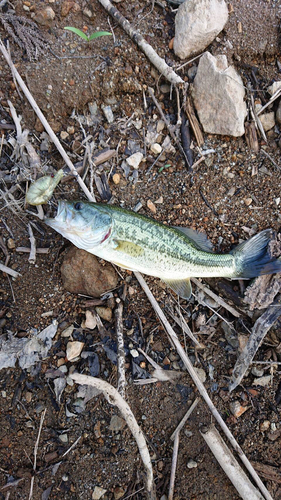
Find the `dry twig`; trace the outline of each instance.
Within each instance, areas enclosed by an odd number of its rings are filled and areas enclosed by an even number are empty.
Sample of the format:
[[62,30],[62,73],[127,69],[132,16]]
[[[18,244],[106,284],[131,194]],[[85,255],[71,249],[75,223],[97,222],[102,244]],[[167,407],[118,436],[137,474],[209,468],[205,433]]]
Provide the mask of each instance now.
[[80,176],[77,172],[74,166],[60,142],[50,126],[24,82],[21,77],[10,58],[8,53],[2,41],[0,39],[0,49],[10,67],[12,72],[25,95],[31,105],[50,137],[53,143],[54,143],[65,162],[76,179],[81,188],[88,198],[89,200],[94,201],[89,190],[88,189]]
[[40,424],[37,439],[34,448],[34,456],[33,469],[34,473],[31,479],[30,490],[28,500],[31,500],[32,498],[33,492],[34,480],[37,464],[37,455],[42,428],[46,412],[47,409],[45,408],[41,415]]
[[236,317],[240,317],[241,315],[238,311],[231,306],[226,303],[221,297],[217,295],[207,287],[201,283],[198,279],[194,278],[191,278],[191,280],[196,286],[202,290],[214,300],[221,306],[225,309],[229,311],[232,315]]
[[199,398],[197,397],[189,408],[181,421],[171,436],[171,440],[174,440],[176,435],[183,427],[193,411],[196,407],[199,402]]
[[231,380],[229,387],[230,391],[234,390],[240,383],[253,359],[257,351],[268,331],[281,315],[281,304],[279,299],[271,304],[265,312],[258,319],[255,323],[247,343],[245,347],[239,356],[234,367]]
[[172,461],[171,467],[170,482],[169,489],[168,500],[173,500],[174,491],[175,479],[177,463],[179,444],[179,436],[180,432],[178,431],[177,431],[174,439],[174,443]]
[[116,309],[115,314],[115,318],[116,330],[118,355],[117,359],[118,373],[118,391],[125,400],[125,388],[126,384],[125,371],[125,353],[124,349],[123,326],[123,322],[122,318],[123,310],[123,303],[124,302],[120,301]]
[[139,32],[133,29],[128,20],[113,6],[109,0],[98,0],[105,9],[117,22],[144,53],[150,61],[163,76],[174,85],[181,84],[185,84],[181,77],[177,75],[174,71],[155,51],[146,41]]
[[30,224],[28,224],[28,228],[30,244],[31,244],[29,259],[28,259],[30,263],[35,264],[36,260],[36,241],[33,234],[32,228]]
[[222,468],[240,495],[245,500],[263,500],[264,498],[258,490],[252,484],[232,453],[229,449],[217,430],[213,424],[209,427],[204,427],[199,431]]
[[160,105],[155,97],[153,89],[150,87],[148,87],[148,91],[153,101],[159,112],[162,119],[165,123],[170,135],[175,142],[179,148],[185,159],[186,163],[189,167],[190,169],[190,164],[185,152],[179,140],[175,134],[173,129],[169,122],[167,120]]
[[108,383],[102,380],[97,378],[76,373],[69,375],[76,383],[83,385],[89,385],[96,388],[101,391],[102,391],[105,397],[110,404],[117,406],[131,431],[137,443],[139,450],[146,472],[146,483],[147,495],[149,500],[156,500],[155,488],[154,483],[152,466],[150,457],[145,438],[142,431],[137,422],[129,406],[114,387]]
[[167,320],[163,312],[140,273],[136,272],[134,274],[145,292],[155,311],[166,330],[170,338],[176,347],[177,351],[180,356],[199,392],[207,404],[212,414],[219,424],[247,469],[267,500],[273,500],[269,492],[259,477],[236,440],[229,429],[211,400],[203,384],[195,370],[189,358],[185,352],[175,332]]
[[0,262],[0,271],[1,271],[12,276],[12,277],[16,277],[15,278],[21,275],[20,273],[6,266]]

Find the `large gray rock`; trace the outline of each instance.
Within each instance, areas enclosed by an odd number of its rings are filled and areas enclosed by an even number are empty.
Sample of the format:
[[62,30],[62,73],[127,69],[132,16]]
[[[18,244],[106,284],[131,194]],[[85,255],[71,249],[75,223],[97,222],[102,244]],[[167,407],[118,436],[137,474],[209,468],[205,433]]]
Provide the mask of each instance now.
[[64,288],[69,292],[78,294],[79,293],[89,295],[95,297],[99,297],[104,293],[116,287],[118,282],[118,276],[111,264],[107,263],[102,265],[95,256],[83,250],[77,248],[73,245],[64,258],[61,268],[61,272]]
[[194,82],[193,93],[194,103],[201,123],[205,132],[213,134],[229,135],[237,137],[244,135],[244,121],[247,113],[247,109],[244,100],[245,91],[244,90],[242,79],[233,67],[228,65],[226,56],[222,55],[214,57],[207,51],[201,58],[198,66],[198,70]]
[[182,59],[192,56],[201,52],[208,46],[223,29],[228,19],[228,10],[227,5],[224,0],[187,0],[178,9],[175,20],[175,37],[173,46],[175,54]]

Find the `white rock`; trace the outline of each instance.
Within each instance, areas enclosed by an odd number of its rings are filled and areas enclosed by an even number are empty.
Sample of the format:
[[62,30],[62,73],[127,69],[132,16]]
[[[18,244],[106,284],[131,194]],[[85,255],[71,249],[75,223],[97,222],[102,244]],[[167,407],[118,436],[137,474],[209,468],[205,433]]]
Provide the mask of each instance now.
[[259,117],[265,132],[271,129],[275,126],[275,117],[274,112],[268,112],[270,113],[266,113],[259,115]]
[[192,459],[189,459],[187,463],[187,467],[190,469],[195,468],[197,468],[198,464],[197,462]]
[[194,101],[200,121],[206,133],[228,135],[238,137],[244,135],[244,122],[247,112],[246,105],[243,99],[245,94],[242,79],[232,66],[228,66],[226,55],[213,56],[207,51],[201,58],[198,66],[198,70],[194,82],[193,93]]
[[281,89],[281,81],[277,81],[275,82],[270,86],[269,86],[267,90],[270,95],[272,96],[276,92]]
[[157,133],[158,133],[162,132],[165,127],[165,122],[163,120],[159,120],[157,124],[157,128],[156,129]]
[[97,327],[97,322],[95,317],[91,311],[90,310],[86,310],[85,313],[86,318],[85,321],[81,322],[83,323],[81,324],[82,328],[95,329],[96,325]]
[[113,123],[114,121],[114,116],[111,107],[109,106],[102,105],[101,107],[106,119],[108,122],[109,123]]
[[206,375],[205,371],[201,368],[194,367],[194,369],[196,372],[201,382],[204,383],[206,380]]
[[215,38],[223,29],[228,19],[228,10],[227,5],[224,0],[188,0],[181,5],[178,10],[175,19],[175,37],[173,47],[175,54],[182,59],[186,58],[203,51]]
[[156,155],[160,154],[162,152],[162,148],[161,145],[157,143],[153,143],[150,148],[152,153]]
[[129,165],[135,169],[137,169],[143,158],[143,154],[140,152],[136,152],[127,158],[126,161]]
[[70,361],[78,357],[80,354],[84,346],[84,343],[79,341],[72,341],[74,342],[69,342],[67,343],[66,356],[68,360],[69,361]]
[[269,384],[271,380],[271,375],[267,375],[262,377],[257,378],[253,381],[252,385],[257,386],[261,386],[265,387],[265,386],[269,385]]
[[107,490],[98,486],[95,486],[94,490],[92,494],[92,500],[100,500],[104,494],[105,494]]

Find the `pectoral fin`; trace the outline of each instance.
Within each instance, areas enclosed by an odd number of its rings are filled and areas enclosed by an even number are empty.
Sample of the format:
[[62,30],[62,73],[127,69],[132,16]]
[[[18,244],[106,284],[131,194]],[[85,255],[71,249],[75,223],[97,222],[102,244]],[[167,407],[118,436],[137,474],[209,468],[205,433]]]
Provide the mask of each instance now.
[[173,289],[174,292],[182,298],[188,300],[190,299],[192,293],[192,289],[191,285],[190,280],[188,277],[187,279],[181,280],[172,280],[162,279],[169,287]]
[[144,254],[144,250],[141,246],[131,242],[130,241],[120,240],[115,239],[114,242],[115,246],[114,248],[115,250],[131,257],[135,257],[136,258],[141,256]]

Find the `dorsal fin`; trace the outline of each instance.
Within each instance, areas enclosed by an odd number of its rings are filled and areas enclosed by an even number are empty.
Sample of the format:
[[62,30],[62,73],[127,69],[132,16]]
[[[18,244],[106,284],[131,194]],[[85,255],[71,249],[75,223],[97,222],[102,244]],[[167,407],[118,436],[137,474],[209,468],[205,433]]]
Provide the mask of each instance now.
[[189,238],[195,245],[199,250],[202,250],[207,252],[212,253],[212,244],[205,233],[196,231],[191,228],[181,227],[175,227],[173,228],[181,232]]

